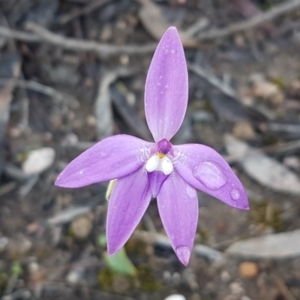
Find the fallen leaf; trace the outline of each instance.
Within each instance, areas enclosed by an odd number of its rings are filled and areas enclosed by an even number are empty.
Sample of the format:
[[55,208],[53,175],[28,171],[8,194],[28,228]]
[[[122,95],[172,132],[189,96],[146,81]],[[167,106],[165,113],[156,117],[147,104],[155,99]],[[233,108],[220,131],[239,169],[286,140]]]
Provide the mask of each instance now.
[[44,147],[46,148],[42,148],[34,150],[29,152],[27,158],[24,162],[22,166],[22,168],[23,172],[27,175],[33,175],[42,173],[44,171],[52,165],[54,161],[55,157],[55,153],[54,149],[49,147]]
[[290,170],[285,166],[276,160],[253,148],[249,146],[245,143],[237,139],[230,135],[225,135],[224,139],[226,148],[229,154],[237,159],[245,172],[252,178],[262,185],[276,191],[288,193],[298,195],[300,194],[300,182],[298,176]]
[[300,249],[298,241],[300,240],[300,230],[298,230],[287,232],[275,234],[271,234],[236,242],[231,245],[226,251],[229,254],[240,256],[248,258],[259,259],[283,259],[300,256]]

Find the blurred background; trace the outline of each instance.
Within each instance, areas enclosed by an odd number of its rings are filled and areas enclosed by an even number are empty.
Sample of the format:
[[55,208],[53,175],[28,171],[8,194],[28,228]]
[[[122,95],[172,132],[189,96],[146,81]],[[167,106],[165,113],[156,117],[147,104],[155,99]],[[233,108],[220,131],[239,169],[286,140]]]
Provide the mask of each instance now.
[[[300,299],[300,8],[300,0],[136,0],[0,0],[0,294],[2,300],[44,299],[159,300],[171,296],[170,300],[293,300]],[[184,123],[172,142],[176,144],[193,142],[206,144],[220,152],[234,169],[246,188],[250,201],[250,211],[239,211],[199,192],[200,215],[194,251],[188,267],[182,266],[176,257],[162,227],[154,199],[137,229],[124,248],[115,257],[108,257],[106,252],[105,229],[107,202],[105,198],[107,182],[75,190],[64,189],[53,186],[57,175],[76,156],[99,140],[114,134],[125,133],[152,140],[145,121],[143,97],[146,74],[155,48],[162,35],[170,25],[178,27],[185,49],[189,72],[189,104]]]

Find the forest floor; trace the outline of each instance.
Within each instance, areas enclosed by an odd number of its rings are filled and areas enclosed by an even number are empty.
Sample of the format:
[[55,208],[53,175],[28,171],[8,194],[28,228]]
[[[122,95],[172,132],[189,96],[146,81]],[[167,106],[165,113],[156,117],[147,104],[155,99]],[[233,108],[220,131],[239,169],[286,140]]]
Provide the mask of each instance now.
[[[300,1],[218,0],[119,0],[1,0],[0,5],[0,272],[0,295],[3,300],[43,299],[161,300],[172,294],[180,294],[189,300],[300,300]],[[148,140],[152,138],[146,123],[143,98],[146,75],[155,48],[162,35],[170,25],[178,27],[184,45],[189,71],[189,105],[182,127],[172,141],[174,144],[199,143],[208,145],[221,153],[235,171],[247,190],[250,202],[250,211],[241,211],[199,192],[200,213],[194,251],[187,268],[180,264],[165,234],[154,199],[134,234],[117,257],[108,259],[104,240],[107,203],[105,196],[107,182],[73,190],[54,187],[55,178],[71,160],[99,140],[114,134],[126,133]]]

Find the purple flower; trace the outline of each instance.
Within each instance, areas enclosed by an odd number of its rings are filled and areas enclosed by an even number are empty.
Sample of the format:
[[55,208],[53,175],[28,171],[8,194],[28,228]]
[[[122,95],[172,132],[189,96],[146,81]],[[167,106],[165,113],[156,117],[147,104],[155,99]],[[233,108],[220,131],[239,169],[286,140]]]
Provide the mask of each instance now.
[[176,27],[170,27],[163,36],[156,50],[149,69],[145,89],[145,109],[147,122],[154,139],[155,143],[145,141],[129,135],[118,135],[107,138],[99,142],[72,161],[57,178],[56,185],[69,188],[76,188],[107,180],[118,179],[109,200],[107,222],[107,242],[109,254],[114,254],[124,245],[140,221],[148,206],[152,197],[156,197],[160,216],[166,232],[179,259],[184,265],[188,264],[194,241],[198,220],[198,202],[196,188],[217,198],[231,206],[242,209],[248,209],[248,200],[243,186],[226,161],[214,150],[208,146],[197,144],[173,145],[169,142],[181,125],[186,111],[188,98],[188,78],[186,62],[183,48]]

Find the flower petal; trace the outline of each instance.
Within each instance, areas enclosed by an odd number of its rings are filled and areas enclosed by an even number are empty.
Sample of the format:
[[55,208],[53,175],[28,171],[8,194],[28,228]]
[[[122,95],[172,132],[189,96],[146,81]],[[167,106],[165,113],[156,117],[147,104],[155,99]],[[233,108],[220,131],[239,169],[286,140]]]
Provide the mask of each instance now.
[[117,135],[105,139],[99,142],[84,152],[70,163],[67,166],[58,177],[55,183],[58,186],[71,188],[80,187],[103,181],[119,178],[132,173],[142,166],[149,156],[150,150],[153,144],[137,138],[127,135]]
[[231,206],[242,209],[247,209],[249,208],[247,195],[242,184],[223,157],[210,147],[204,145],[194,144],[185,144],[187,145],[174,146],[174,160],[173,158],[174,167],[181,176],[190,184],[194,187],[217,198],[222,201]]
[[108,253],[111,255],[117,252],[126,242],[140,221],[148,206],[151,199],[151,193],[147,173],[144,168],[140,168],[139,170],[132,174],[117,180],[117,182],[112,192],[112,194],[109,200],[106,229],[107,233],[107,237]]
[[182,44],[178,33],[175,27],[170,27],[166,32],[159,43],[155,52],[151,63],[149,69],[146,81],[145,92],[145,109],[147,122],[155,141],[158,141],[164,138],[170,140],[178,130],[183,120],[186,111],[188,96],[188,77],[185,56]]
[[150,185],[151,192],[153,197],[157,197],[158,194],[162,185],[169,175],[165,175],[162,171],[156,171],[152,172],[148,172],[148,177]]
[[179,259],[184,265],[188,264],[194,241],[198,220],[198,200],[196,190],[187,183],[174,171],[163,184],[157,197],[158,208],[163,225],[171,241],[173,247]]

